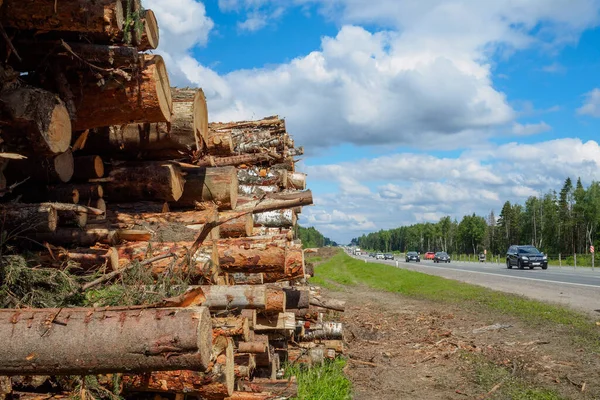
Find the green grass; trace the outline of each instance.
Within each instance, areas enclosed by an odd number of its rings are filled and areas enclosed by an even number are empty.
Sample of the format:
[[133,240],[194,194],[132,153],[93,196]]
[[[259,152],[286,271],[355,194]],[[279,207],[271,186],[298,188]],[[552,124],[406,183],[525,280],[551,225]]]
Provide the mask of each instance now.
[[310,280],[315,284],[331,287],[333,282],[349,286],[364,284],[376,289],[397,293],[414,298],[436,301],[452,304],[464,304],[492,311],[497,315],[516,317],[530,324],[540,325],[555,324],[568,328],[573,338],[593,351],[600,352],[600,330],[586,315],[559,306],[528,299],[517,295],[507,294],[476,286],[422,273],[400,269],[387,265],[366,262],[354,259],[341,251],[328,261],[319,265],[315,270],[315,277]]
[[326,362],[323,366],[316,366],[309,369],[298,365],[291,365],[286,368],[286,376],[296,376],[298,383],[298,399],[305,400],[348,400],[352,398],[352,389],[350,380],[345,375],[343,371],[347,361],[340,359]]

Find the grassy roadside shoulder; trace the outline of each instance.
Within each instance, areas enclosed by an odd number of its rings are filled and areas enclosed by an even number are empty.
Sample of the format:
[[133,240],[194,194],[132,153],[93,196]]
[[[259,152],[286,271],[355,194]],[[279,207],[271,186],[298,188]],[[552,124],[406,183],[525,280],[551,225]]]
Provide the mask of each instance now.
[[540,326],[547,324],[557,324],[566,328],[577,344],[583,346],[596,353],[600,353],[600,341],[599,328],[585,315],[569,309],[515,295],[508,294],[477,286],[417,272],[400,269],[388,265],[366,262],[354,259],[341,251],[329,260],[318,265],[315,270],[315,277],[311,278],[312,283],[332,288],[330,281],[347,286],[364,285],[377,289],[397,293],[414,298],[429,300],[452,304],[464,304],[471,307],[482,308],[504,315],[515,317],[529,324]]
[[[569,337],[578,348],[583,348],[596,354],[600,353],[600,329],[588,316],[559,306],[528,299],[517,295],[507,294],[478,286],[412,271],[401,269],[388,265],[356,260],[341,251],[330,258],[318,264],[315,268],[315,276],[311,279],[311,283],[321,286],[339,290],[341,284],[349,287],[363,285],[380,290],[399,294],[410,298],[438,302],[442,304],[454,305],[498,316],[512,317],[539,330],[558,328],[561,333]],[[516,400],[561,400],[567,398],[525,373],[517,373],[514,364],[512,369],[482,355],[475,356],[465,352],[461,357],[473,374],[474,382],[483,391],[489,393],[484,398],[510,398]]]

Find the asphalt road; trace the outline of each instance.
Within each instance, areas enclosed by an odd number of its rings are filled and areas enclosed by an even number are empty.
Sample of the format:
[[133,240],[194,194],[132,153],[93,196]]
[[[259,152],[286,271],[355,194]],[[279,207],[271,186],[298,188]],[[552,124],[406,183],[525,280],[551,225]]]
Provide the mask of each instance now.
[[447,264],[443,263],[434,263],[430,260],[423,260],[419,263],[406,263],[403,258],[399,260],[377,260],[363,255],[356,258],[374,262],[396,266],[396,261],[399,268],[407,269],[479,285],[496,290],[522,295],[539,300],[557,303],[568,306],[599,316],[600,311],[600,268],[596,268],[594,272],[589,268],[554,267],[544,270],[537,268],[533,270],[526,269],[522,270],[515,268],[508,270],[504,264],[487,263],[452,262]]

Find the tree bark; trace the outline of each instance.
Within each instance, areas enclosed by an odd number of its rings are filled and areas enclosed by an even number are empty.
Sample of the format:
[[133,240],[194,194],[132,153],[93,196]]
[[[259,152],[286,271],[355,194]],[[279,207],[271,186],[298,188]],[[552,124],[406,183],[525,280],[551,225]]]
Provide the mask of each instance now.
[[293,240],[293,230],[289,229],[281,228],[272,228],[266,227],[260,226],[262,227],[254,227],[253,229],[252,236],[282,236],[286,237],[289,241]]
[[64,2],[56,2],[52,0],[5,0],[4,5],[0,10],[0,18],[4,26],[21,30],[35,31],[42,34],[48,32],[79,33],[91,38],[104,42],[111,42],[121,37],[125,18],[121,0],[101,0],[97,1],[81,0],[76,0]]
[[275,116],[256,121],[244,121],[224,123],[213,123],[209,124],[209,130],[215,134],[220,133],[230,133],[232,137],[235,151],[238,152],[246,152],[241,150],[244,146],[248,144],[267,141],[274,138],[278,138],[285,135],[285,121]]
[[255,226],[261,226],[279,228],[291,228],[295,226],[297,222],[297,218],[295,213],[290,209],[282,209],[280,210],[268,211],[260,213],[255,213],[253,216],[253,221]]
[[307,191],[276,193],[266,195],[263,199],[256,200],[245,198],[240,198],[242,204],[236,207],[236,211],[243,211],[252,210],[254,214],[262,212],[277,210],[302,206],[313,205],[312,191],[308,190]]
[[0,348],[0,373],[4,375],[38,375],[42,374],[61,375],[83,375],[122,372],[144,372],[183,369],[205,370],[209,367],[212,338],[209,311],[204,307],[188,308],[142,309],[135,310],[119,309],[48,309],[0,310],[0,337],[4,338],[4,344]]
[[123,375],[123,389],[127,392],[183,393],[194,396],[201,396],[202,399],[213,400],[221,400],[233,393],[235,381],[234,368],[234,356],[232,343],[230,341],[224,354],[217,357],[216,361],[211,363],[208,367],[205,372],[200,372],[187,370],[163,372],[152,372],[151,374],[137,375]]
[[232,284],[237,285],[261,285],[264,283],[263,274],[261,273],[250,274],[242,273],[230,273],[228,277],[232,280]]
[[[71,140],[71,120],[65,104],[55,95],[44,90],[30,87],[20,87],[10,90],[6,90],[0,93],[0,118],[7,123],[3,127],[2,136],[8,150],[23,150],[41,157],[58,155],[68,150]],[[31,9],[26,15],[31,18]],[[6,5],[0,12],[7,9]],[[15,4],[21,1],[15,0]]]
[[276,193],[280,192],[281,188],[276,185],[263,186],[253,185],[246,185],[240,184],[238,188],[239,195],[257,197],[262,197],[267,194]]
[[289,189],[296,190],[305,190],[306,188],[306,179],[307,175],[305,173],[295,172],[290,172],[292,173],[288,173],[287,185],[285,186]]
[[165,243],[158,243],[138,242],[125,244],[117,247],[119,255],[119,261],[122,267],[134,260],[142,261],[146,259],[162,255],[171,254],[175,254],[177,258],[169,258],[157,261],[148,266],[153,275],[157,277],[167,272],[172,272],[184,274],[188,283],[195,284],[207,282],[214,282],[219,274],[219,270],[217,254],[215,248],[211,245],[202,246],[193,254],[189,253],[193,243],[191,242]]
[[57,229],[58,223],[58,215],[57,210],[48,203],[38,204],[30,204],[8,203],[0,205],[0,219],[2,223],[2,230],[9,231],[9,238],[12,234],[21,233],[32,231],[41,232],[53,232]]
[[263,286],[202,286],[206,299],[205,306],[209,307],[212,311],[223,310],[230,310],[255,309],[267,314],[278,313],[285,310],[285,293],[280,289]]
[[37,232],[32,237],[41,242],[48,242],[55,245],[68,246],[92,246],[98,243],[113,245],[117,244],[124,240],[133,241],[133,240],[146,241],[151,239],[152,233],[145,231],[116,230],[105,228],[94,228],[86,227],[85,229],[75,228],[66,228],[60,227],[53,232],[47,233]]
[[226,212],[219,213],[219,221],[227,221],[220,225],[220,232],[221,238],[235,238],[252,236],[253,230],[253,221],[252,214],[245,214],[236,218],[234,217],[240,213],[234,211]]
[[267,344],[263,342],[240,342],[238,345],[238,352],[241,353],[250,353],[254,354],[259,353],[265,353],[267,350]]
[[150,200],[177,201],[182,197],[185,181],[179,168],[175,165],[170,163],[149,162],[147,163],[121,164],[116,166],[109,174],[107,179],[103,180],[106,198],[112,202],[129,202],[139,200]]
[[240,239],[230,239],[217,241],[217,245],[219,253],[219,260],[221,268],[224,272],[242,272],[246,273],[269,272],[277,272],[293,276],[300,272],[303,274],[304,268],[303,252],[300,246],[290,244],[286,241],[269,238],[265,239],[255,238],[242,238]]
[[207,156],[198,161],[196,165],[203,167],[215,167],[236,166],[253,165],[257,165],[269,162],[272,158],[269,154],[260,153],[256,154],[245,154],[233,156],[225,157],[217,157]]
[[104,165],[103,161],[101,157],[96,155],[87,156],[77,157],[74,158],[74,169],[73,177],[76,179],[84,180],[102,178],[104,175]]
[[108,219],[113,222],[135,225],[146,223],[162,224],[173,223],[184,225],[191,225],[204,224],[217,221],[219,217],[219,214],[215,208],[202,211],[168,212],[164,213],[135,213],[137,214],[118,212],[109,212]]
[[181,198],[175,201],[174,206],[185,207],[194,207],[197,202],[213,202],[218,206],[220,210],[228,210],[235,209],[237,204],[237,189],[238,185],[236,169],[232,167],[208,168],[197,167],[184,164],[180,164],[185,175],[185,186]]
[[345,301],[337,300],[333,299],[325,298],[319,295],[312,293],[309,301],[311,306],[314,306],[322,308],[341,312],[345,312]]
[[288,187],[288,171],[284,170],[270,170],[258,168],[251,168],[249,169],[242,169],[238,170],[238,182],[243,185],[260,186],[277,186],[283,188]]
[[46,60],[58,65],[79,68],[89,68],[89,64],[106,69],[118,69],[134,73],[142,68],[143,55],[135,47],[92,44],[88,43],[56,41],[30,40],[19,40],[15,42],[22,60],[18,65],[20,71],[31,71],[40,68],[40,62]]
[[343,339],[343,324],[338,322],[320,322],[322,323],[312,324],[310,329],[306,329],[304,335],[300,337],[300,341],[309,341],[325,339]]
[[109,83],[101,87],[86,81],[81,88],[76,88],[74,92],[83,94],[76,100],[77,117],[72,128],[77,131],[112,125],[124,125],[134,122],[169,122],[171,118],[172,102],[168,76],[162,57],[157,55],[145,56],[144,69],[138,74],[139,78],[117,83]]

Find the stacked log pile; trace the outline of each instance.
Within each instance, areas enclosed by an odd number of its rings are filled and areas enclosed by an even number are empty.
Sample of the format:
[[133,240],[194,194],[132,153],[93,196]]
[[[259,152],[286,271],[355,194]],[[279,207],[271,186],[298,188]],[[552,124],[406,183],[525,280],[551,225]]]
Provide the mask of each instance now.
[[[153,11],[144,9],[139,0],[112,0],[56,2],[52,0],[0,0],[0,33],[5,33],[0,48],[6,62],[0,64],[0,214],[4,236],[13,248],[33,252],[38,266],[66,270],[82,278],[65,307],[54,309],[0,309],[0,340],[8,345],[0,349],[0,397],[43,398],[26,392],[45,385],[31,385],[33,375],[92,375],[119,374],[121,396],[135,399],[147,394],[184,399],[265,399],[294,397],[298,392],[295,378],[284,378],[285,363],[318,364],[343,353],[342,326],[333,318],[345,305],[321,297],[317,289],[308,286],[303,248],[293,233],[303,206],[312,205],[312,193],[306,189],[306,175],[295,170],[295,157],[302,154],[286,130],[285,121],[275,116],[260,120],[209,124],[206,100],[201,89],[171,87],[162,57],[144,53],[158,46],[159,30]],[[143,269],[157,284],[175,273],[179,278],[176,297],[137,306],[80,308],[74,299],[88,290],[106,287],[135,269]],[[74,388],[53,384],[55,399]]]

